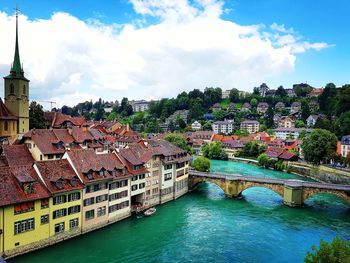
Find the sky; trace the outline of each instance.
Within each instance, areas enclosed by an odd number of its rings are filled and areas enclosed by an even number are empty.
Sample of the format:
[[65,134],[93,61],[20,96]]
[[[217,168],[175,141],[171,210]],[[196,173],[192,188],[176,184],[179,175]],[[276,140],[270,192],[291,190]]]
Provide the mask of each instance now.
[[[306,82],[315,87],[322,87],[331,81],[339,86],[350,82],[350,21],[347,17],[350,12],[350,0],[320,0],[316,1],[294,0],[111,0],[100,1],[84,0],[34,0],[0,0],[0,75],[7,76],[13,59],[15,38],[15,22],[14,9],[17,3],[21,11],[19,19],[19,40],[20,54],[26,77],[30,79],[30,99],[39,101],[46,109],[50,106],[46,101],[55,101],[58,107],[65,105],[73,106],[80,102],[101,98],[106,101],[121,100],[124,96],[130,99],[156,99],[176,96],[179,92],[208,87],[220,87],[224,90],[234,88],[246,91],[251,91],[265,81],[271,89],[281,85],[290,89],[294,83]],[[0,94],[3,94],[3,83],[0,83]]]

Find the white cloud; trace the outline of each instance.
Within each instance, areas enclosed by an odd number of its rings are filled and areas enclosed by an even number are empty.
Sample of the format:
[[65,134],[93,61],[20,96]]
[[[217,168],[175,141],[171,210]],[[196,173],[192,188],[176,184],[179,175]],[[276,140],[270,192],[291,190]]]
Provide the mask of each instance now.
[[[305,42],[291,29],[286,29],[284,25],[272,24],[268,33],[261,25],[242,26],[230,21],[226,21],[220,18],[223,11],[223,2],[214,0],[198,0],[191,4],[186,0],[173,1],[169,0],[160,1],[154,0],[130,0],[135,12],[140,15],[137,26],[133,23],[121,25],[106,25],[96,20],[82,21],[70,14],[57,12],[49,19],[31,20],[22,15],[20,19],[20,52],[26,76],[31,80],[31,98],[41,100],[56,100],[59,107],[64,104],[73,105],[81,101],[101,97],[105,100],[115,100],[127,96],[132,99],[170,97],[182,91],[209,86],[219,86],[225,89],[235,86],[242,90],[251,90],[253,86],[260,84],[266,78],[280,75],[293,70],[295,65],[296,55],[311,49],[320,50],[329,46],[325,43],[315,43]],[[3,36],[9,36],[1,40],[0,72],[4,77],[8,72],[13,58],[14,40],[14,17],[0,11],[0,26]],[[143,23],[150,16],[159,18],[160,22],[152,25]]]

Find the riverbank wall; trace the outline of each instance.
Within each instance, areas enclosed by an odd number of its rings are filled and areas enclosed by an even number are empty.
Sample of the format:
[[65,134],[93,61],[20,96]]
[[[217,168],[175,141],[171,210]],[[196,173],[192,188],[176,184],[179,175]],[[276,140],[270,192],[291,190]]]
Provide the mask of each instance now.
[[[350,173],[343,171],[324,166],[315,166],[307,163],[293,162],[288,162],[288,168],[284,171],[291,173],[304,177],[310,178],[316,181],[320,182],[338,184],[350,184]],[[230,161],[243,163],[250,164],[258,166],[258,162],[257,160],[242,158],[234,157],[229,159]]]
[[304,163],[294,162],[290,162],[288,165],[288,172],[294,173],[299,175],[308,177],[316,180],[317,181],[328,183],[339,184],[350,184],[350,173],[343,171],[324,166],[315,166],[310,164]]

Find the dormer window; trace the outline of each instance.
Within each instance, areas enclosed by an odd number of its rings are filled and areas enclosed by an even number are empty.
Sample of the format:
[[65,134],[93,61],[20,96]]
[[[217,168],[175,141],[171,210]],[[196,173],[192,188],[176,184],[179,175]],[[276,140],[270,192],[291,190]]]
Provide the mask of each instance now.
[[126,173],[126,169],[124,167],[122,170],[122,174],[125,175]]
[[56,181],[55,184],[56,188],[61,190],[62,189],[64,188],[63,182],[64,181],[60,179]]
[[116,176],[116,170],[114,170],[116,169],[112,170],[112,172],[111,172],[113,176]]
[[104,177],[105,173],[105,172],[102,168],[99,172],[100,177]]
[[70,181],[71,186],[75,187],[77,184],[77,178],[75,177],[73,177]]
[[34,188],[33,183],[27,183],[23,184],[23,187],[25,194],[30,194],[34,193]]
[[92,180],[93,178],[93,176],[92,171],[89,171],[86,175],[89,180]]

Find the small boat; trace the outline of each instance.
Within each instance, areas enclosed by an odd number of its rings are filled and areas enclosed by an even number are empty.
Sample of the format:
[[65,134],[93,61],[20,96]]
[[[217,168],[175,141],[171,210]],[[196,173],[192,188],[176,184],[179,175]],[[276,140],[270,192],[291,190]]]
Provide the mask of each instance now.
[[152,207],[153,208],[150,208],[144,212],[145,217],[146,216],[150,216],[152,215],[156,212],[156,208]]

